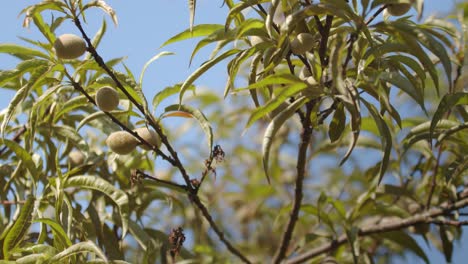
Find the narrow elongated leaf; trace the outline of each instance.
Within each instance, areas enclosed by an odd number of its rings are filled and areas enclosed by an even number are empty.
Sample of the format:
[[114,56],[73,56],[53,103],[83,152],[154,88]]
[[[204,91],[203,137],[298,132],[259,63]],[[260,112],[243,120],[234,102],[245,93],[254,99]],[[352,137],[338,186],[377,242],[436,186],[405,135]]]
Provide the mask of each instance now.
[[118,21],[117,16],[113,8],[104,1],[102,0],[98,0],[100,1],[92,1],[87,3],[81,8],[81,12],[84,13],[85,10],[92,7],[98,7],[110,16],[115,26],[116,25],[117,26],[118,25]]
[[165,108],[165,113],[173,111],[182,111],[187,113],[193,116],[199,123],[206,136],[208,141],[208,146],[211,154],[213,142],[213,134],[211,126],[205,115],[199,110],[191,107],[187,105],[183,105],[175,104],[169,106]]
[[196,10],[196,0],[188,0],[190,16],[190,31],[192,31],[194,23],[195,14]]
[[409,235],[402,231],[391,231],[393,232],[389,232],[379,235],[378,236],[383,239],[387,239],[393,242],[407,250],[409,250],[416,254],[419,257],[427,264],[431,263],[430,262],[426,254],[425,253],[414,239]]
[[339,139],[343,132],[345,128],[346,122],[346,118],[343,104],[338,104],[338,105],[334,113],[334,115],[329,127],[328,134],[330,139],[332,143]]
[[431,139],[435,128],[437,124],[443,117],[443,115],[453,107],[457,105],[468,105],[468,93],[464,92],[459,92],[461,93],[447,94],[442,98],[442,99],[432,119],[430,127],[430,137]]
[[158,54],[154,56],[148,61],[144,65],[139,78],[139,83],[142,88],[143,86],[143,81],[144,75],[149,65],[160,58],[164,56],[173,55],[175,54],[172,52],[163,51]]
[[64,188],[73,187],[89,189],[99,191],[103,193],[113,200],[116,205],[118,206],[122,224],[122,237],[125,237],[126,233],[128,229],[129,209],[129,201],[127,195],[124,191],[118,189],[108,182],[101,178],[94,176],[73,176],[75,177],[68,178],[65,183]]
[[27,197],[25,204],[21,207],[20,213],[18,217],[14,222],[13,226],[7,233],[3,242],[3,254],[6,260],[9,260],[10,252],[21,243],[25,235],[31,224],[31,220],[33,215],[35,197],[31,195]]
[[273,74],[268,76],[261,80],[257,81],[254,82],[247,87],[243,88],[236,89],[232,92],[238,92],[243,91],[248,89],[252,89],[263,88],[269,85],[289,84],[302,83],[304,82],[296,76],[292,74],[288,73],[284,73],[286,74]]
[[296,111],[298,109],[307,101],[307,97],[301,97],[296,100],[283,111],[276,115],[270,123],[265,131],[262,144],[262,155],[263,167],[267,180],[269,184],[271,183],[270,178],[268,171],[269,165],[269,156],[272,143],[275,136],[280,127],[284,124],[284,122],[290,118]]
[[15,153],[17,159],[21,160],[22,162],[29,172],[34,180],[35,181],[37,181],[40,173],[35,164],[32,157],[29,152],[28,152],[22,147],[17,143],[14,141],[6,139],[0,139],[0,141],[12,151]]
[[107,258],[103,252],[91,241],[85,241],[87,242],[82,242],[75,244],[71,246],[65,250],[57,254],[46,262],[47,263],[65,263],[68,258],[75,255],[85,253],[92,253],[96,255],[98,257],[106,262],[108,262]]
[[160,47],[161,48],[172,43],[192,38],[207,36],[211,34],[215,31],[223,28],[223,25],[217,24],[200,24],[202,25],[197,25],[195,26],[191,29],[186,30],[174,36],[162,44]]
[[6,110],[7,110],[3,119],[0,129],[1,137],[4,138],[5,130],[9,122],[14,114],[14,112],[16,108],[26,97],[29,92],[29,90],[27,86],[23,86],[23,87],[19,89],[13,98],[10,102]]
[[232,49],[227,51],[220,55],[219,56],[207,61],[201,65],[198,69],[189,76],[182,85],[180,90],[179,99],[179,103],[183,102],[182,101],[183,96],[186,91],[193,83],[196,79],[197,79],[210,68],[226,58],[231,56],[240,52],[241,50],[236,49]]
[[55,36],[51,30],[49,26],[44,21],[41,14],[40,13],[36,13],[33,15],[33,19],[34,23],[36,26],[47,40],[48,40],[50,44],[54,43],[55,39]]
[[0,44],[0,53],[5,53],[17,57],[21,59],[30,59],[34,57],[40,57],[45,59],[49,59],[48,55],[38,50],[14,44],[2,43],[4,44]]
[[366,106],[377,125],[382,141],[383,149],[384,153],[381,164],[379,172],[378,185],[380,183],[387,169],[390,160],[390,156],[392,147],[392,136],[390,130],[387,125],[385,121],[374,106],[365,100],[361,100]]
[[[177,85],[165,87],[164,89],[160,91],[154,96],[152,104],[153,104],[153,108],[156,109],[159,104],[165,99],[170,96],[178,93],[179,92],[182,85],[183,84],[175,84]],[[195,87],[194,85],[190,85],[192,86],[186,89],[189,90],[195,91]]]
[[445,119],[442,119],[437,122],[433,130],[432,136],[430,132],[432,122],[430,121],[425,122],[413,127],[403,140],[404,150],[408,150],[413,144],[421,140],[429,140],[442,131],[458,126],[460,124],[457,122]]
[[[149,116],[150,112],[148,107],[148,103],[144,93],[143,92],[143,80],[146,70],[151,63],[155,61],[161,57],[169,55],[173,55],[175,53],[170,52],[166,52],[164,51],[154,56],[148,61],[147,61],[143,67],[142,71],[139,78],[139,85],[136,86],[136,91],[142,99],[144,111],[145,116]],[[128,73],[128,74],[132,74],[130,70],[126,68]]]
[[245,129],[247,129],[256,121],[274,110],[291,97],[308,87],[306,83],[302,82],[297,82],[299,83],[292,84],[282,88],[282,91],[278,95],[261,107],[252,112],[246,125]]
[[54,220],[49,218],[40,218],[33,221],[43,223],[51,227],[54,235],[54,239],[61,244],[66,248],[71,247],[72,243],[70,239],[65,232],[62,226]]

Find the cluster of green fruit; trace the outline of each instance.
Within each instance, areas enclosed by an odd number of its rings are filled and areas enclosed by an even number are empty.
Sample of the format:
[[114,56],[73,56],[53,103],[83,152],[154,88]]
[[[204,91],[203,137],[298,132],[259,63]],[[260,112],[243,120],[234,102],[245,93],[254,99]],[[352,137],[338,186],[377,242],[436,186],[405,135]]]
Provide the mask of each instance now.
[[[71,34],[63,34],[57,38],[54,44],[55,53],[59,59],[76,59],[85,53],[87,49],[86,42],[78,36]],[[150,147],[139,142],[139,140],[130,133],[126,131],[117,131],[119,132],[114,132],[108,136],[106,143],[113,152],[123,155],[132,152],[139,144],[144,149],[149,150]],[[114,88],[106,86],[99,89],[96,93],[95,99],[97,106],[103,111],[108,112],[117,108],[119,103],[119,94]],[[156,132],[145,127],[134,130],[140,137],[150,144],[159,148],[162,142]],[[70,156],[71,162],[75,164],[82,163],[84,157],[82,153],[77,152]]]

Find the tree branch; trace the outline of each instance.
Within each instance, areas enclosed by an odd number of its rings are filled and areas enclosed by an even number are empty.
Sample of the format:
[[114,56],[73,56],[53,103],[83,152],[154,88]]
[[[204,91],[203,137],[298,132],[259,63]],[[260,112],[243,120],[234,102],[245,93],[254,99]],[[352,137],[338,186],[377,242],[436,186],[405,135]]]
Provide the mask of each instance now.
[[[383,233],[398,230],[412,226],[425,223],[428,224],[432,223],[440,225],[453,225],[454,221],[444,221],[433,218],[444,215],[448,213],[468,206],[468,189],[466,189],[460,193],[459,198],[456,202],[452,203],[445,202],[437,208],[432,209],[420,214],[417,214],[411,217],[397,221],[392,221],[391,223],[379,224],[365,228],[361,228],[358,233],[359,238],[379,233]],[[298,256],[293,258],[286,262],[288,264],[293,264],[300,263],[331,251],[346,243],[347,243],[347,235],[341,235],[338,239],[320,246]],[[462,221],[459,225],[466,225],[466,221]]]
[[[187,194],[190,200],[194,202],[201,211],[206,220],[207,220],[221,241],[225,244],[229,251],[240,258],[246,263],[252,263],[225,238],[223,233],[214,222],[210,214],[197,195],[198,188],[192,184],[192,182],[186,170],[178,156],[178,154],[172,147],[159,125],[155,122],[154,118],[147,113],[141,104],[138,103],[126,90],[113,72],[104,62],[101,56],[98,54],[91,41],[84,30],[78,17],[75,15],[74,22],[88,45],[88,50],[100,67],[104,69],[106,73],[110,76],[117,86],[139,110],[145,117],[145,119],[158,134],[160,137],[162,142],[166,147],[172,158],[167,160],[175,167],[179,170],[187,186]],[[105,112],[112,120],[118,124],[121,123],[109,113]],[[142,138],[132,131],[126,130],[143,142],[145,142]],[[93,101],[95,100],[90,97],[86,97]],[[85,91],[81,88],[84,93]]]
[[290,214],[290,217],[286,229],[283,234],[280,245],[277,251],[273,260],[273,263],[278,264],[285,258],[295,226],[297,222],[299,214],[303,196],[303,184],[305,176],[305,171],[307,155],[307,151],[311,136],[312,131],[310,115],[313,107],[310,103],[307,106],[306,118],[302,122],[302,126],[301,141],[299,147],[298,154],[297,167],[297,176],[295,186],[295,195],[293,203],[293,208]]

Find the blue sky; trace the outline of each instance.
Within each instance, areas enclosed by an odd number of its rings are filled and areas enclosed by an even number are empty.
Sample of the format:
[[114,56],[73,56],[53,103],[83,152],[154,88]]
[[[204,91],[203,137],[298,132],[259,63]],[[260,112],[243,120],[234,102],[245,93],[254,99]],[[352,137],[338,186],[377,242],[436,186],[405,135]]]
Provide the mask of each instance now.
[[[95,9],[88,13],[88,22],[84,28],[91,36],[98,30],[104,16],[108,23],[108,31],[97,51],[106,59],[126,56],[125,64],[138,76],[144,64],[154,55],[164,50],[177,53],[176,55],[165,57],[150,66],[145,74],[144,89],[146,96],[151,99],[156,92],[165,87],[184,80],[199,65],[208,58],[211,50],[207,48],[203,49],[194,60],[190,69],[187,65],[194,45],[195,41],[187,41],[159,49],[160,45],[170,37],[186,29],[189,23],[189,14],[186,0],[160,0],[118,1],[107,1],[115,10],[119,20],[119,26],[115,27],[104,13],[100,10]],[[22,28],[22,20],[24,16],[18,16],[19,12],[28,4],[40,1],[11,1],[3,1],[0,10],[0,43],[24,43],[16,37],[20,36],[33,39],[44,40],[33,26],[29,29]],[[227,8],[221,8],[223,0],[198,0],[195,23],[224,23],[224,18],[227,13]],[[198,80],[196,84],[218,90],[221,96],[226,78],[226,72],[224,66],[217,66],[206,75]],[[425,15],[434,14],[445,14],[454,7],[454,1],[426,0]],[[464,246],[460,244],[455,247],[455,254],[454,263],[465,263],[461,260],[468,257],[468,242]],[[8,56],[0,55],[0,69],[8,69],[15,66],[16,61]],[[11,91],[0,90],[0,109],[5,108],[13,95]],[[433,248],[430,252],[431,263],[444,263],[443,256]],[[57,34],[68,33],[79,33],[69,22],[58,29]],[[419,263],[417,258],[409,257],[412,263]],[[463,240],[468,241],[466,233]]]

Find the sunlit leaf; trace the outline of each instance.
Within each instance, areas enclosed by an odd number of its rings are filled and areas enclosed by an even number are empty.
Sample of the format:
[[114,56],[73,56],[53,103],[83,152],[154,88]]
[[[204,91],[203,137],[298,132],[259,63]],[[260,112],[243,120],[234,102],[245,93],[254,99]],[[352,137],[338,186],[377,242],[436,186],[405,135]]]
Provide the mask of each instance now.
[[174,36],[162,44],[160,47],[161,48],[172,43],[177,42],[188,39],[193,38],[204,36],[207,36],[218,30],[223,28],[223,25],[215,24],[201,24],[195,26],[191,29],[186,30]]

